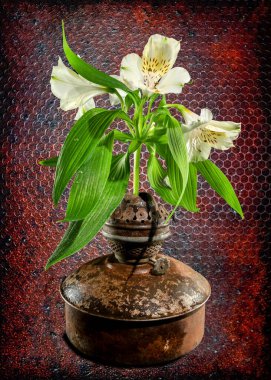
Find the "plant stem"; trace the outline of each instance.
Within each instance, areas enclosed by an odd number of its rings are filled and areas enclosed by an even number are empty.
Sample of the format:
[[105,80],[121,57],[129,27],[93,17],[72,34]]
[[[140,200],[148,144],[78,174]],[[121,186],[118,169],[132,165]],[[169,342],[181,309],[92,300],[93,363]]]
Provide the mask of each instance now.
[[133,178],[133,193],[134,195],[138,195],[139,193],[139,183],[140,165],[141,148],[141,144],[138,149],[134,152],[134,159]]

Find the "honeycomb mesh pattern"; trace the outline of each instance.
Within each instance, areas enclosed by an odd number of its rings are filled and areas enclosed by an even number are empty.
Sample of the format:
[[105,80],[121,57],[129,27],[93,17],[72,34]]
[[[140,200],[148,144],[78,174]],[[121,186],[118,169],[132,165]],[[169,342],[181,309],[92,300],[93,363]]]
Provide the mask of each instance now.
[[[1,153],[1,274],[2,284],[1,307],[1,379],[162,379],[271,379],[270,366],[271,264],[268,234],[270,223],[270,171],[268,166],[270,154],[270,35],[270,2],[254,0],[115,1],[111,0],[92,1],[32,0],[12,1],[2,0],[1,5],[1,134],[2,138]],[[180,102],[195,112],[205,107],[211,108],[216,120],[231,120],[242,123],[242,131],[234,148],[227,151],[212,151],[211,158],[229,178],[241,201],[245,217],[242,221],[214,192],[200,176],[198,187],[198,205],[201,211],[194,214],[181,209],[176,212],[172,225],[172,236],[165,245],[166,253],[185,262],[204,275],[212,285],[212,295],[207,304],[205,339],[198,348],[178,361],[156,368],[116,368],[87,360],[77,355],[69,345],[64,334],[64,308],[58,290],[61,279],[87,260],[109,252],[104,238],[100,233],[87,248],[45,272],[44,267],[48,258],[59,242],[66,228],[65,224],[55,222],[63,218],[67,195],[66,191],[58,208],[54,209],[51,199],[54,169],[39,167],[38,160],[58,154],[65,137],[73,124],[75,111],[64,112],[59,109],[59,102],[50,92],[50,77],[52,66],[57,64],[58,56],[62,56],[61,23],[62,18],[65,22],[68,41],[75,51],[98,68],[112,74],[118,74],[122,57],[131,52],[140,54],[149,36],[158,33],[182,40],[180,53],[175,66],[182,66],[189,71],[193,82],[179,96],[169,95],[169,102]],[[148,154],[143,150],[140,191],[149,191],[146,173]],[[97,98],[96,107],[109,107],[107,96]],[[116,142],[115,152],[123,152],[125,147]],[[119,121],[117,127],[124,128]]]

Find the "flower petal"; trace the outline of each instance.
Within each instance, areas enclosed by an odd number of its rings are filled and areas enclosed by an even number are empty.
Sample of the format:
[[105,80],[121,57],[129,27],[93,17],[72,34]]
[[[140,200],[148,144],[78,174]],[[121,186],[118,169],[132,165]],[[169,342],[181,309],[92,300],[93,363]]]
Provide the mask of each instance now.
[[65,111],[73,109],[79,107],[87,101],[89,97],[93,97],[108,92],[106,88],[95,84],[95,85],[79,75],[72,70],[65,66],[59,57],[58,66],[53,67],[50,83],[51,83],[51,89],[53,94],[60,99],[60,108]]
[[208,159],[211,150],[211,146],[205,143],[196,135],[189,132],[188,133],[184,133],[184,137],[186,141],[186,145],[187,149],[188,157],[189,162],[195,162],[202,161]]
[[190,161],[195,162],[203,160],[208,159],[210,151],[212,147],[218,149],[222,150],[226,150],[234,146],[233,141],[238,137],[240,130],[240,124],[236,123],[236,128],[229,131],[227,130],[222,130],[218,131],[214,129],[211,125],[207,124],[202,124],[196,128],[191,131],[184,133],[187,144],[188,153]]
[[211,121],[213,119],[213,115],[211,111],[207,108],[203,108],[205,109],[201,109],[200,117],[200,121],[204,123],[207,122]]
[[239,134],[241,129],[241,123],[210,121],[204,128],[204,133],[206,136],[211,136],[211,143],[214,148],[224,150],[234,146],[232,141],[237,138]]
[[155,34],[150,37],[147,44],[145,46],[143,51],[142,62],[142,71],[146,74],[149,72],[159,72],[161,77],[172,68],[177,58],[180,48],[180,42],[172,38],[168,38],[159,34]]
[[120,100],[116,94],[109,94],[109,99],[111,106],[115,106],[119,104],[120,104]]
[[190,161],[195,162],[208,159],[212,147],[217,149],[224,150],[234,146],[233,142],[239,135],[241,129],[241,125],[242,124],[228,121],[216,121],[212,120],[213,115],[209,109],[201,109],[200,117],[183,106],[182,105],[181,111],[187,125],[183,126],[184,135],[186,142]]
[[187,107],[182,106],[181,108],[181,112],[183,117],[185,121],[186,127],[189,129],[194,126],[198,126],[200,121],[200,116],[186,108]]
[[163,76],[158,84],[157,83],[156,89],[157,89],[159,93],[163,94],[172,93],[178,94],[182,92],[182,88],[184,84],[190,81],[190,76],[187,70],[183,68],[179,67],[176,67],[170,70]]
[[130,89],[135,90],[139,88],[144,89],[145,89],[144,83],[144,79],[142,73],[140,69],[141,65],[141,58],[136,54],[134,53],[126,55],[122,60],[121,65],[120,75],[121,79]]
[[78,120],[84,113],[93,108],[95,108],[95,103],[93,98],[89,98],[84,104],[80,106],[77,113],[75,117],[75,120]]
[[241,123],[237,123],[229,121],[219,121],[211,120],[211,122],[208,122],[207,125],[208,129],[215,131],[221,132],[223,131],[234,132],[238,132],[238,134],[241,130]]

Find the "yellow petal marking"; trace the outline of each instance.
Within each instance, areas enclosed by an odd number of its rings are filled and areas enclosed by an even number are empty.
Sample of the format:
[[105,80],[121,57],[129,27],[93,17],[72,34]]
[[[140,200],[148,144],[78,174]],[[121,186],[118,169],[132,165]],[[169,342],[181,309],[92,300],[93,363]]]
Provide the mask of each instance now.
[[207,130],[202,128],[198,128],[200,129],[200,139],[204,142],[210,144],[216,144],[219,138],[226,135],[225,132],[218,132]]
[[144,56],[142,58],[142,70],[144,77],[144,83],[147,87],[151,89],[155,89],[155,87],[158,83],[162,76],[163,76],[168,72],[171,67],[171,63],[170,60],[167,60],[162,57],[160,58],[156,58],[158,57],[151,58]]

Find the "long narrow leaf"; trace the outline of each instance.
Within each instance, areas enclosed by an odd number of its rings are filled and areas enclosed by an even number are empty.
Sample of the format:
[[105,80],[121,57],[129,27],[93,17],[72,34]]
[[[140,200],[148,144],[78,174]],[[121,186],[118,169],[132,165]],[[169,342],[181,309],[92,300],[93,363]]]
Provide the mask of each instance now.
[[109,182],[111,182],[118,181],[123,178],[126,178],[128,172],[129,173],[130,173],[129,154],[127,153],[122,153],[112,157],[112,159],[109,177]]
[[76,72],[88,80],[99,85],[106,87],[110,90],[110,89],[114,89],[119,88],[126,92],[131,92],[131,90],[120,81],[97,69],[93,66],[87,63],[71,50],[66,39],[65,33],[64,22],[62,22],[63,46],[64,51],[67,58],[70,64]]
[[[168,145],[173,158],[175,161],[181,173],[182,177],[182,191],[180,195],[179,199],[177,203],[178,205],[180,203],[183,197],[187,184],[189,171],[189,167],[187,151],[185,142],[181,128],[179,122],[175,118],[171,116],[167,116],[166,119],[167,123],[167,127]],[[169,215],[168,220],[169,220],[175,211],[176,207]]]
[[103,143],[96,147],[90,157],[79,169],[77,173],[70,192],[65,220],[63,221],[72,221],[84,219],[94,206],[104,188],[109,175],[111,163],[113,143],[114,133],[110,132],[103,141]]
[[130,134],[125,133],[118,130],[114,130],[114,139],[119,140],[117,141],[127,142],[131,141],[133,138],[134,137]]
[[199,210],[196,205],[197,191],[197,169],[193,164],[189,163],[189,169],[187,183],[185,188],[183,192],[183,179],[180,171],[176,163],[168,153],[166,160],[168,171],[169,180],[172,187],[174,193],[177,199],[181,199],[178,205],[183,207],[187,210],[193,212],[198,212]]
[[197,170],[195,166],[191,163],[189,163],[189,172],[187,185],[183,196],[181,201],[181,205],[188,210],[193,212],[197,212],[201,210],[196,206],[197,197],[197,180],[198,182]]
[[221,170],[213,163],[209,160],[205,160],[200,162],[194,163],[195,166],[210,185],[229,205],[231,207],[243,218],[244,218],[243,212],[238,199],[233,188],[231,184],[227,178]]
[[186,184],[188,176],[188,159],[186,145],[183,135],[183,133],[178,121],[174,118],[168,115],[166,119],[167,121],[167,127],[168,145],[172,155],[182,174],[183,178],[184,185]]
[[56,157],[52,157],[44,160],[39,161],[39,164],[43,166],[54,167],[57,165],[58,157],[57,155]]
[[114,119],[119,118],[126,120],[130,120],[124,112],[120,110],[110,111],[112,110],[95,109],[91,109],[84,114],[73,126],[64,143],[57,163],[53,194],[53,199],[55,204],[57,204],[65,188],[75,173],[91,155],[94,148],[96,147],[105,131],[113,121]]
[[[174,195],[175,200],[175,204],[184,208],[189,211],[194,212],[198,212],[199,210],[196,205],[197,191],[197,169],[190,162],[189,166],[189,170],[187,184],[183,193],[183,180],[182,175],[175,161],[172,156],[168,146],[164,144],[162,145],[156,145],[157,153],[165,159],[167,167],[167,173],[169,180],[170,186],[172,187],[172,191]],[[182,192],[183,194],[181,200],[180,199]]]
[[124,195],[127,188],[130,173],[129,158],[127,155],[123,160],[123,155],[121,156],[113,156],[110,173],[113,180],[108,180],[104,189],[96,203],[85,219],[79,221],[71,222],[62,240],[46,264],[46,270],[54,264],[77,252],[92,240],[102,227],[106,221],[120,203]]
[[147,171],[148,179],[152,188],[156,191],[158,195],[160,195],[163,200],[173,205],[177,205],[176,204],[177,199],[174,196],[172,190],[168,185],[165,180],[167,173],[166,173],[158,159],[154,155],[150,155],[147,166]]

